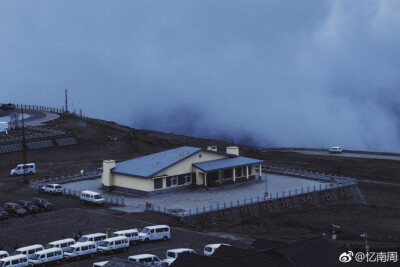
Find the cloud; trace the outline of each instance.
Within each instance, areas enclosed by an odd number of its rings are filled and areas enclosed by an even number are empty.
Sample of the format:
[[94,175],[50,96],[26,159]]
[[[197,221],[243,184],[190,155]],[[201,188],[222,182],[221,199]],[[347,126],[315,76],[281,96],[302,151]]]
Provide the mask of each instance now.
[[70,1],[66,2],[42,1],[39,5],[27,1],[1,1],[0,6],[0,84],[5,102],[27,103],[54,106],[63,106],[64,89],[68,88],[71,102],[86,115],[117,121],[131,126],[198,136],[231,139],[258,145],[274,146],[325,147],[340,144],[343,148],[400,152],[398,113],[400,38],[399,4],[395,1],[253,1],[246,3],[239,1],[147,1],[143,2],[129,1]]

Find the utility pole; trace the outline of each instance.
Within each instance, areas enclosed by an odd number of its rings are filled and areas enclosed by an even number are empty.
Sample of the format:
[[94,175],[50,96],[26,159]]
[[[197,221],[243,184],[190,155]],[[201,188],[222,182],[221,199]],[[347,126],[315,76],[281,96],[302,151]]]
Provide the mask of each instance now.
[[68,113],[68,92],[66,88],[65,91],[65,112]]
[[264,163],[265,179],[265,191],[264,195],[267,197],[269,196],[268,193],[267,178],[267,166],[266,161],[267,163],[266,154],[266,149],[264,152]]

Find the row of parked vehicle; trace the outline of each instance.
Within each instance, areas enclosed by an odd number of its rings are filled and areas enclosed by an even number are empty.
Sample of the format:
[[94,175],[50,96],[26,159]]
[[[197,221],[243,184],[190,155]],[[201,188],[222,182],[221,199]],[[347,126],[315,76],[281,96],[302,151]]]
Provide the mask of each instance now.
[[[158,259],[160,258],[153,254],[140,254],[127,257],[129,261],[140,263],[147,266],[169,266],[182,254],[187,253],[194,254],[198,253],[194,250],[189,248],[177,248],[175,249],[170,249],[166,251],[166,257],[164,260]],[[217,243],[219,244],[207,244],[205,247],[203,252],[205,256],[211,256],[215,251],[217,249],[222,245],[231,246],[228,244]],[[103,261],[101,262],[97,262],[93,264],[93,267],[101,267],[108,263],[108,261]]]
[[81,236],[77,242],[72,238],[68,238],[51,242],[44,247],[39,244],[18,248],[10,255],[5,251],[0,251],[0,267],[11,267],[34,266],[39,265],[43,266],[53,264],[59,264],[64,260],[79,260],[86,257],[94,258],[98,254],[113,253],[121,251],[126,252],[130,246],[134,244],[138,241],[147,242],[155,240],[168,240],[171,238],[170,231],[170,227],[166,225],[147,226],[140,232],[136,229],[131,229],[113,232],[110,236],[104,233],[96,233]]
[[29,214],[36,214],[40,211],[48,211],[53,209],[53,205],[50,202],[43,198],[34,198],[31,200],[20,200],[16,203],[12,202],[5,203],[2,209],[0,206],[0,219],[6,219],[11,215],[17,217],[23,216]]

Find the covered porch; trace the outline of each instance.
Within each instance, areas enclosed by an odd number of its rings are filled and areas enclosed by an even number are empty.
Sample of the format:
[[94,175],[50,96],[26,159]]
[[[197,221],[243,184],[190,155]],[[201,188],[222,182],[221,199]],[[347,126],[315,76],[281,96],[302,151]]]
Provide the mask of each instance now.
[[238,183],[246,182],[250,181],[255,180],[256,176],[256,170],[255,166],[258,165],[258,176],[261,177],[261,165],[264,161],[249,158],[241,157],[236,157],[234,158],[222,159],[205,162],[197,163],[192,164],[196,169],[199,178],[196,185],[201,185],[205,187],[214,187]]

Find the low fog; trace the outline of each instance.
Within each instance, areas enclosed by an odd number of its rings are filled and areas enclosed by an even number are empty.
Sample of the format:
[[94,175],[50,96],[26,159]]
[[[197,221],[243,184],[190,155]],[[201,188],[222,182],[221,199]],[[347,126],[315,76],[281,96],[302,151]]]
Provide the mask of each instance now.
[[232,1],[99,1],[0,1],[0,102],[9,102],[60,107],[64,106],[64,90],[69,89],[69,110],[82,110],[84,115],[110,120],[133,127],[202,137],[221,138],[232,142],[272,147],[299,147],[322,148],[338,145],[346,149],[400,152],[399,102],[400,98],[400,1]]

